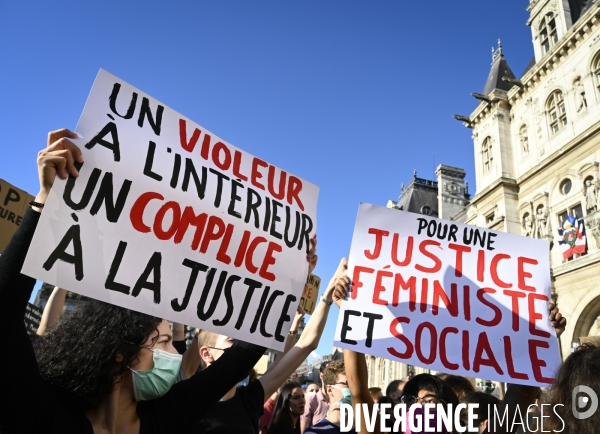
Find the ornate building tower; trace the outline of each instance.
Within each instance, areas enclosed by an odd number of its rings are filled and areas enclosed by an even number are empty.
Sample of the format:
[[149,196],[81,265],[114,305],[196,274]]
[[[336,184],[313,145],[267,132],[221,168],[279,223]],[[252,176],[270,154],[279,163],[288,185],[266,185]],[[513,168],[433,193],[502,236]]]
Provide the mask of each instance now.
[[[600,235],[600,3],[595,0],[531,0],[528,10],[535,56],[519,79],[514,76],[505,59],[501,44],[493,52],[492,68],[482,94],[473,94],[480,102],[470,117],[454,115],[473,131],[477,190],[469,205],[453,218],[471,224],[549,240],[554,295],[564,316],[568,318],[567,331],[560,337],[563,356],[591,336],[600,336]],[[558,246],[558,232],[568,215],[574,215],[583,220],[587,228],[588,248],[585,254],[565,260]]]

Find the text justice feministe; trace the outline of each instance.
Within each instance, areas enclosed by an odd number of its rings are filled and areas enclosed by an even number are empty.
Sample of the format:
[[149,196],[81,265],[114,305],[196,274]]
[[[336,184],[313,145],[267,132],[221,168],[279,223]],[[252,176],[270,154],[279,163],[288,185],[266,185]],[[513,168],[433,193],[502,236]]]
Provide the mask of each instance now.
[[[546,366],[544,358],[538,355],[538,349],[548,349],[550,333],[535,326],[543,319],[542,311],[549,298],[529,283],[534,273],[541,272],[538,261],[523,255],[512,256],[505,253],[492,253],[491,232],[475,237],[463,236],[462,241],[472,246],[450,243],[444,246],[438,241],[427,239],[416,242],[412,235],[405,238],[406,248],[400,248],[400,234],[370,227],[367,232],[373,236],[374,245],[370,250],[366,249],[354,265],[351,298],[356,300],[360,293],[368,294],[371,304],[396,307],[406,302],[409,311],[425,314],[430,308],[433,316],[439,315],[440,306],[444,306],[450,316],[469,322],[473,320],[482,327],[495,328],[502,322],[503,312],[489,295],[510,299],[512,332],[520,332],[521,317],[527,318],[527,330],[532,338],[526,340],[533,375],[538,382],[551,383],[552,379],[543,375],[542,368]],[[502,339],[505,368],[499,363],[503,358],[494,353],[486,332],[474,333],[469,329],[462,330],[449,324],[441,330],[429,321],[419,321],[413,336],[407,336],[401,324],[411,324],[411,316],[397,316],[388,324],[379,324],[384,315],[350,309],[345,309],[339,340],[348,345],[357,345],[357,341],[347,337],[353,329],[366,331],[364,346],[371,347],[375,327],[386,327],[404,348],[387,347],[387,353],[399,360],[410,359],[415,354],[423,365],[431,365],[438,358],[447,370],[459,370],[459,364],[447,359],[448,338],[462,343],[462,369],[478,373],[482,366],[490,366],[499,375],[507,374],[513,379],[530,380],[528,373],[517,371],[513,361],[513,343],[508,329]],[[454,278],[461,279],[463,275],[463,255],[469,264],[475,264],[477,272],[474,281],[452,282],[445,275],[443,282],[434,275],[442,270],[442,261],[435,252],[442,247],[454,252]],[[389,265],[377,270],[368,263],[377,260],[382,255],[399,268],[392,272]],[[418,235],[437,220],[419,218]],[[500,274],[499,263],[504,262],[515,269],[513,273]],[[486,274],[490,276],[495,288],[484,285]],[[431,238],[438,232],[432,229],[426,235]],[[391,239],[391,250],[383,249],[385,239],[388,247]],[[424,274],[418,278],[413,274],[415,269]],[[476,348],[472,359],[470,350],[471,344]],[[455,237],[448,240],[461,242]],[[397,257],[404,251],[403,258]],[[521,307],[521,300],[527,306]]]

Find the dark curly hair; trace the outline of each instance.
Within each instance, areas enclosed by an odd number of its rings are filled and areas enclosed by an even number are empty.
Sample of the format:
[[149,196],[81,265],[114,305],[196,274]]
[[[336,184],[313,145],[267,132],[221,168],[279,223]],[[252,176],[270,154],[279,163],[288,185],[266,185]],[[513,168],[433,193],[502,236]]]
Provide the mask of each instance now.
[[[549,398],[547,404],[551,405],[549,413],[549,421],[544,426],[556,431],[561,431],[566,434],[573,433],[580,433],[597,432],[600,424],[600,412],[596,411],[592,416],[584,419],[577,419],[573,413],[573,404],[577,404],[579,394],[573,396],[574,390],[579,386],[587,386],[597,393],[600,389],[600,347],[590,344],[582,344],[573,353],[568,356],[558,370],[553,383],[549,391]],[[582,409],[575,408],[575,413],[589,410],[592,404],[593,399]]]
[[403,391],[403,395],[410,395],[417,397],[420,390],[429,390],[435,393],[437,397],[445,402],[445,404],[452,404],[454,409],[459,403],[458,398],[453,390],[446,383],[436,376],[424,373],[415,376],[404,385]]
[[[78,399],[84,411],[92,409],[99,405],[105,397],[113,391],[115,385],[121,381],[122,376],[137,359],[141,347],[155,331],[158,339],[158,327],[162,319],[98,301],[93,301],[62,320],[57,328],[44,337],[33,341],[41,376],[54,387],[73,393]],[[119,352],[123,357],[122,362],[116,363],[116,357]]]

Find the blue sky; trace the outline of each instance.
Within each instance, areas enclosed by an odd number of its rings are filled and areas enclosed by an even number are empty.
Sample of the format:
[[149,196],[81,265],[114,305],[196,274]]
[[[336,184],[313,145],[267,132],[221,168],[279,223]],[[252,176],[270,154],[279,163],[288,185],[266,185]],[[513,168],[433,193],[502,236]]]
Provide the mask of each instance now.
[[[399,196],[400,184],[409,182],[415,168],[419,176],[434,179],[433,168],[441,163],[464,168],[474,194],[473,148],[470,131],[452,118],[453,113],[469,115],[478,103],[469,93],[482,91],[491,65],[491,49],[501,37],[509,65],[519,77],[533,55],[526,0],[409,1],[405,0],[172,1],[6,1],[0,2],[0,45],[3,59],[0,71],[0,124],[2,131],[0,177],[35,195],[38,187],[35,160],[37,151],[45,146],[46,132],[63,127],[74,129],[98,69],[105,69],[146,92],[235,145],[321,187],[318,216],[319,264],[315,272],[327,283],[341,257],[348,255],[356,212],[360,201],[383,205]],[[330,354],[337,312],[333,310],[317,353]]]

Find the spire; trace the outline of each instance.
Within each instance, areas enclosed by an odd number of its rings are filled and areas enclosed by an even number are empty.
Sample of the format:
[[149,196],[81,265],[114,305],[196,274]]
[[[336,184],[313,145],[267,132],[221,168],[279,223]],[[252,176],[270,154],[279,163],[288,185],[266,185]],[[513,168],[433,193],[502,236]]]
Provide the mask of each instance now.
[[513,85],[501,79],[505,76],[512,79],[516,79],[507,62],[504,57],[501,40],[499,38],[498,43],[498,48],[496,49],[492,46],[492,67],[483,91],[483,95],[488,96],[493,90],[497,89],[505,91],[508,91]]

